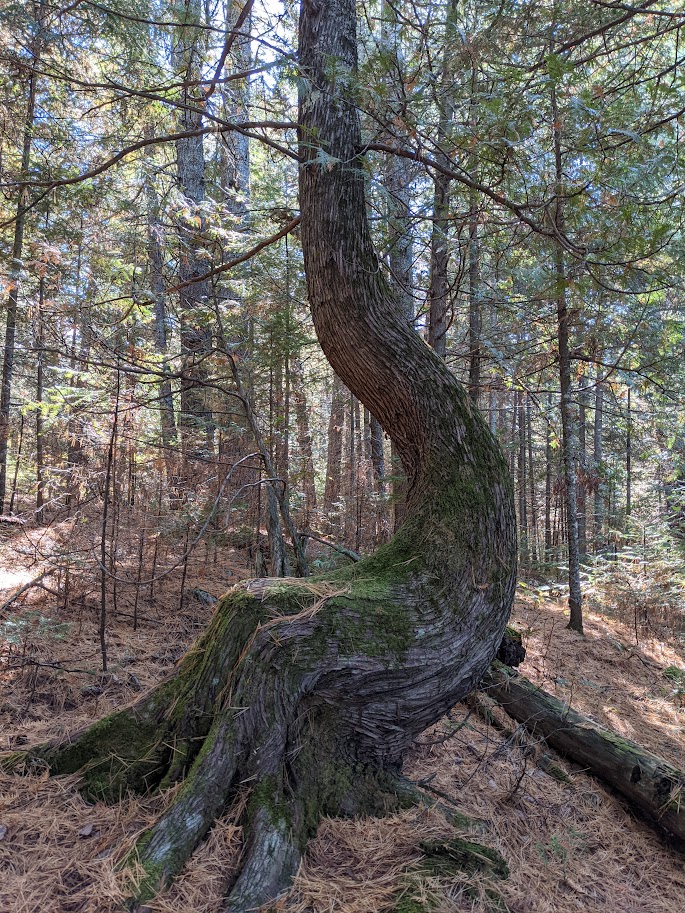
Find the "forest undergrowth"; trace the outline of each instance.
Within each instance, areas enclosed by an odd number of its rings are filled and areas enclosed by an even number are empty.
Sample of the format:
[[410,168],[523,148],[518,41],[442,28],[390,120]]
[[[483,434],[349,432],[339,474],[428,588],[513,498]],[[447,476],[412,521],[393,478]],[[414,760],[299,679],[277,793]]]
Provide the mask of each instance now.
[[[447,874],[425,863],[421,843],[447,841],[456,831],[436,809],[411,809],[383,819],[325,820],[310,845],[290,892],[277,903],[281,913],[407,913],[508,910],[512,913],[681,913],[685,878],[684,858],[626,810],[599,782],[563,760],[497,709],[485,714],[478,699],[456,707],[417,743],[404,773],[473,819],[469,836],[497,849],[508,862],[509,877],[496,881],[479,873]],[[211,600],[234,581],[252,575],[246,552],[224,545],[215,552],[201,549],[188,563],[181,600],[179,571],[160,580],[152,590],[142,587],[135,605],[135,587],[120,586],[114,613],[108,593],[108,672],[101,673],[98,587],[90,571],[73,569],[64,599],[65,579],[53,575],[1,611],[0,624],[0,750],[16,748],[70,732],[131,700],[170,671],[212,614]],[[570,705],[685,768],[685,644],[654,603],[652,616],[645,596],[638,620],[625,600],[626,578],[646,592],[645,567],[623,570],[615,600],[605,577],[587,609],[584,638],[566,629],[567,611],[555,590],[521,587],[512,622],[522,633],[527,652],[523,674]],[[116,910],[123,896],[124,876],[117,866],[141,829],[147,828],[171,797],[169,793],[144,799],[125,798],[117,805],[89,804],[79,795],[77,777],[51,779],[40,773],[26,778],[0,774],[0,912],[5,913],[105,913]],[[189,862],[181,876],[148,906],[149,913],[219,913],[228,877],[241,853],[240,805],[250,797],[249,783]],[[0,549],[0,606],[24,582],[36,578],[35,555],[57,550],[66,535],[72,549],[79,530],[53,528],[50,532],[3,527]],[[174,562],[175,549],[166,545],[161,564]],[[128,545],[135,556],[135,530]]]

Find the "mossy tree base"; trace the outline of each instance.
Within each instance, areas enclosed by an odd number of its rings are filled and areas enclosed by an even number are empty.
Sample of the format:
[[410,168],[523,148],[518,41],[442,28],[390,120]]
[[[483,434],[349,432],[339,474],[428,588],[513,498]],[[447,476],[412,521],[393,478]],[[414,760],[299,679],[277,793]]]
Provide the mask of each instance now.
[[[276,896],[289,882],[303,851],[323,815],[382,814],[404,802],[416,803],[418,792],[397,780],[402,758],[416,736],[474,687],[496,645],[493,641],[465,656],[472,635],[467,616],[446,645],[420,553],[407,560],[412,525],[377,554],[323,581],[264,579],[241,584],[219,601],[212,623],[169,678],[139,700],[66,739],[5,757],[5,767],[48,766],[53,774],[82,773],[84,791],[91,797],[116,802],[125,791],[147,792],[183,780],[171,803],[153,827],[140,838],[130,857],[146,872],[131,898],[132,905],[148,900],[179,871],[213,823],[241,788],[252,787],[244,818],[246,852],[230,892],[227,909],[237,913],[254,908]],[[427,674],[426,659],[438,646],[444,664]]]

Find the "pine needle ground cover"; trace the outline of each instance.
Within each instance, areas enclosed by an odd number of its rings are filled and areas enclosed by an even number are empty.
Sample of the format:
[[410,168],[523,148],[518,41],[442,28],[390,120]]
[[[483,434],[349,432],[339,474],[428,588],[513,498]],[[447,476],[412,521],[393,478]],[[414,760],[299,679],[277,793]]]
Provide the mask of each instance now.
[[[448,806],[453,804],[473,821],[470,829],[457,830],[435,809],[412,809],[381,819],[323,821],[288,894],[278,902],[283,913],[356,913],[508,910],[512,913],[680,913],[685,885],[684,859],[631,814],[596,781],[567,763],[497,710],[486,720],[473,702],[458,706],[418,742],[405,772]],[[145,618],[134,633],[124,595],[110,629],[111,672],[98,675],[97,618],[86,594],[75,587],[70,605],[57,607],[53,596],[37,588],[11,609],[13,620],[25,620],[20,648],[6,646],[3,658],[0,748],[13,748],[76,729],[132,698],[169,672],[212,610],[190,594],[183,611],[177,612],[177,585],[169,581],[141,611]],[[49,779],[40,771],[30,777],[0,776],[0,909],[5,913],[104,913],[116,910],[124,895],[124,876],[118,867],[137,836],[172,798],[173,791],[143,801],[127,799],[118,805],[88,804],[79,793],[77,777]],[[676,672],[685,669],[685,652],[654,633],[644,632],[636,645],[633,629],[615,618],[588,613],[584,640],[566,629],[567,617],[559,599],[524,595],[517,600],[514,624],[523,634],[528,653],[523,671],[532,681],[625,736],[635,739],[681,767],[685,765],[685,719]],[[217,913],[242,847],[242,833],[235,823],[250,791],[248,784],[173,885],[149,904],[150,913]],[[509,878],[499,880],[484,872],[445,870],[427,863],[424,848],[457,836],[480,840],[499,851],[508,864]],[[198,559],[188,570],[187,593],[211,588],[204,563]],[[239,553],[221,556],[235,580],[248,573]],[[14,546],[5,542],[6,559]]]

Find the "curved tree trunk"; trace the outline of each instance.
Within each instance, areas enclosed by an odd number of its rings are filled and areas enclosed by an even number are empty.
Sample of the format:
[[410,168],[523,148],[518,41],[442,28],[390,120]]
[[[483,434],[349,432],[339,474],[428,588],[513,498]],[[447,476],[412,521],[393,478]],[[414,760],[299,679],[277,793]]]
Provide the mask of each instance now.
[[300,103],[302,240],[313,320],[322,346],[337,374],[392,435],[409,477],[407,520],[395,537],[372,556],[320,580],[256,580],[237,586],[220,601],[211,626],[167,681],[150,694],[61,745],[42,746],[13,759],[46,762],[57,774],[83,768],[87,790],[116,798],[122,788],[151,788],[185,780],[155,826],[138,841],[134,854],[147,873],[135,896],[145,898],[180,868],[239,786],[254,784],[245,815],[246,848],[228,900],[228,911],[248,911],[269,900],[287,883],[321,815],[379,811],[386,805],[382,789],[416,736],[477,685],[499,645],[513,599],[516,563],[516,539],[512,488],[504,460],[479,413],[440,359],[407,325],[378,266],[366,219],[358,117],[351,101],[356,69],[355,0],[302,0],[299,59],[303,75]]

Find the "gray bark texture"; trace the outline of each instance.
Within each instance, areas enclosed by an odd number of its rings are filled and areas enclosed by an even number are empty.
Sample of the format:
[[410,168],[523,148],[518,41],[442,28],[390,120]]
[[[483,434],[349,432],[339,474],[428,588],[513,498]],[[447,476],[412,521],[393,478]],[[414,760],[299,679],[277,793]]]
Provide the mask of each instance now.
[[[186,456],[202,456],[210,449],[213,431],[211,411],[206,401],[206,391],[202,384],[206,376],[205,360],[211,348],[211,333],[206,324],[210,290],[207,280],[192,281],[206,272],[207,264],[198,253],[203,246],[202,233],[205,227],[205,219],[201,206],[205,198],[205,164],[202,134],[176,140],[178,188],[186,200],[189,216],[179,221],[180,283],[181,348],[183,357],[181,388],[181,411],[178,423]],[[180,127],[183,132],[199,131],[202,125],[201,69],[202,32],[193,26],[202,24],[202,4],[197,0],[185,0],[178,13],[184,26],[175,29],[172,62],[182,81]],[[194,222],[199,217],[199,226]]]
[[176,874],[241,785],[254,784],[244,817],[246,844],[225,908],[233,913],[247,913],[272,899],[288,882],[322,815],[377,813],[385,809],[404,756],[416,737],[477,686],[500,644],[513,599],[516,568],[516,532],[512,485],[503,456],[470,398],[439,357],[410,328],[378,265],[367,224],[359,123],[351,92],[356,78],[357,48],[354,0],[302,0],[300,27],[300,166],[301,234],[313,321],[323,349],[338,376],[390,433],[408,473],[407,519],[399,532],[373,555],[323,578],[254,580],[235,587],[217,605],[211,625],[168,680],[130,706],[60,744],[46,745],[5,758],[5,767],[39,760],[57,774],[83,769],[84,788],[93,795],[117,798],[121,790],[165,787],[183,780],[167,809],[131,853],[146,875],[132,890],[132,904],[143,901]]
[[[567,278],[564,251],[561,242],[556,241],[554,255],[560,389],[560,408],[562,428],[562,449],[565,485],[566,531],[568,550],[569,609],[570,618],[568,627],[582,634],[583,626],[578,524],[577,481],[577,420],[573,408],[573,398],[569,325],[570,317],[568,309],[566,287]],[[555,165],[555,224],[560,237],[565,233],[563,202],[563,179],[561,137],[561,129],[557,105],[556,91],[553,87],[551,92]]]
[[[176,423],[172,389],[169,377],[169,367],[167,357],[167,326],[166,299],[163,271],[162,232],[159,201],[152,174],[146,174],[144,180],[147,215],[147,242],[149,282],[154,301],[154,335],[155,349],[160,357],[160,377],[158,383],[161,434],[168,480],[173,483],[174,471],[173,451],[176,441]],[[151,131],[146,130],[146,135]]]

